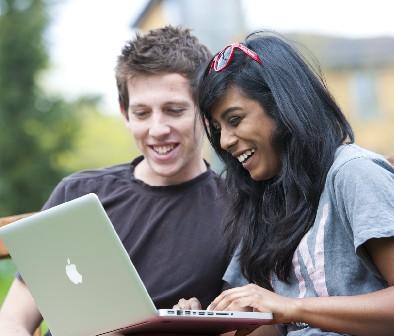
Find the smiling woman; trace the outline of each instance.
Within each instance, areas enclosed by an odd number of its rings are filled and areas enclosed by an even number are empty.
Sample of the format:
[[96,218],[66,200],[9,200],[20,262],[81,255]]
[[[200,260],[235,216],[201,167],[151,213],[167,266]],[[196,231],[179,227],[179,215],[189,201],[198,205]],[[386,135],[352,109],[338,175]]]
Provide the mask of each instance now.
[[211,115],[213,124],[216,132],[220,132],[220,146],[238,160],[249,173],[254,180],[267,180],[278,174],[280,169],[280,163],[279,152],[273,147],[273,136],[276,128],[274,121],[264,110],[258,102],[245,96],[236,86],[229,88],[221,99],[216,103]]
[[234,286],[250,282],[251,284],[225,291],[213,301],[209,309],[272,311],[283,335],[336,335],[341,334],[364,335],[391,335],[394,328],[394,210],[394,168],[385,158],[353,144],[353,132],[347,120],[320,78],[291,44],[274,32],[257,32],[249,36],[240,48],[226,47],[216,55],[199,75],[196,95],[208,137],[215,150],[226,165],[226,183],[233,197],[228,216],[227,237],[229,244],[238,245],[238,251],[225,275],[225,280]]

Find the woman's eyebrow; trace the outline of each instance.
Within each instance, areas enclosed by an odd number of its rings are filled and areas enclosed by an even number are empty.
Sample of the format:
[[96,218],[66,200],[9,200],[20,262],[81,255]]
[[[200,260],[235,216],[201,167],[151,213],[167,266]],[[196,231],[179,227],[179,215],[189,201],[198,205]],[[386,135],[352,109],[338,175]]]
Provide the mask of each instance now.
[[237,106],[233,106],[235,107],[230,107],[224,110],[220,115],[220,119],[225,119],[228,114],[232,112],[242,110],[242,108]]

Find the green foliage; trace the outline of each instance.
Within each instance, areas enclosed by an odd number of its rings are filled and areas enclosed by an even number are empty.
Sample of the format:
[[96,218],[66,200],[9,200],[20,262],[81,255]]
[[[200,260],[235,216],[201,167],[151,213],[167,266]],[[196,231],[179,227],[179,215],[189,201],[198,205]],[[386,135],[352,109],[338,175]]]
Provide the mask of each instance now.
[[[64,175],[78,170],[95,168],[128,161],[137,155],[137,150],[131,144],[130,137],[122,121],[120,116],[103,115],[97,109],[98,97],[83,97],[74,102],[67,102],[60,97],[49,96],[40,89],[38,82],[40,76],[46,69],[48,60],[44,37],[45,29],[48,23],[48,17],[44,0],[0,0],[0,216],[39,210],[54,187]],[[11,260],[0,260],[0,306],[14,277],[15,267]]]
[[131,138],[122,120],[120,115],[105,115],[101,113],[93,106],[87,106],[80,110],[81,116],[79,131],[76,135],[74,141],[74,150],[66,153],[59,157],[59,165],[70,171],[77,171],[87,169],[98,168],[130,161],[133,158],[138,155],[138,151],[132,143]]
[[69,103],[58,97],[48,96],[42,91],[37,83],[38,78],[46,68],[48,63],[48,56],[45,44],[44,34],[48,23],[48,15],[46,5],[43,0],[18,1],[10,0],[0,0],[1,9],[0,22],[0,157],[0,216],[38,210],[56,183],[66,172],[58,163],[58,157],[71,148],[73,136],[77,130],[76,111],[81,102]]
[[14,278],[14,275],[16,271],[15,265],[13,263],[10,259],[6,260],[0,260],[0,304],[4,299],[8,290],[9,287]]

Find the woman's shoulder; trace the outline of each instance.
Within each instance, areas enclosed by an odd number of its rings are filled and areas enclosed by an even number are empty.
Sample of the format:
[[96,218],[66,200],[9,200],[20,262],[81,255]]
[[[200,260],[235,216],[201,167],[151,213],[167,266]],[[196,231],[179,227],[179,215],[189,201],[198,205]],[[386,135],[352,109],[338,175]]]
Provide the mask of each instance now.
[[390,163],[381,155],[368,150],[354,144],[340,146],[336,152],[334,162],[329,170],[326,178],[325,189],[329,194],[343,195],[351,193],[363,193],[379,190],[381,191],[389,189],[394,189],[394,166]]
[[388,162],[384,156],[361,147],[355,144],[348,144],[338,147],[336,152],[334,161],[328,173],[328,177],[336,178],[338,174],[342,176],[349,176],[362,175],[366,174],[370,176],[374,174],[374,172],[385,171],[389,173],[394,173],[394,167]]

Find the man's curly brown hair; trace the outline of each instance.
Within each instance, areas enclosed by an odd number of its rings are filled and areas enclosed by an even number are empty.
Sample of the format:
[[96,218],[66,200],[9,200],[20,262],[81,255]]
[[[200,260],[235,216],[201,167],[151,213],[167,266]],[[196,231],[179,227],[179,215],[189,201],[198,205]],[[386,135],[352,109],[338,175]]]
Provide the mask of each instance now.
[[141,34],[137,33],[135,38],[127,42],[118,58],[116,69],[116,79],[119,97],[119,103],[122,111],[126,113],[129,103],[129,97],[127,85],[128,79],[137,74],[154,74],[177,73],[182,75],[191,80],[196,71],[200,65],[208,61],[212,56],[207,47],[200,43],[198,39],[191,34],[190,30],[182,27],[164,26],[166,27],[151,30],[145,34]]

